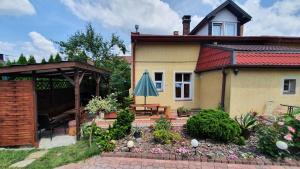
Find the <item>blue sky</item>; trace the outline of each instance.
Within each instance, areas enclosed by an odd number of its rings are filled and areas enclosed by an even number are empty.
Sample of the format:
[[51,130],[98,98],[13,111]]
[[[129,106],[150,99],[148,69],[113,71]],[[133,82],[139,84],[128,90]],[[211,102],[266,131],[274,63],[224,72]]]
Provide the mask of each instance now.
[[[112,33],[115,33],[123,39],[130,50],[130,33],[133,29],[135,24],[139,24],[141,33],[162,34],[170,34],[175,30],[181,31],[181,15],[188,14],[192,15],[192,26],[196,25],[202,18],[214,8],[221,4],[225,0],[161,0],[100,0],[0,0],[0,52],[8,55],[12,60],[21,53],[27,55],[34,54],[40,61],[43,57],[47,58],[50,54],[58,51],[57,45],[54,44],[53,41],[65,40],[77,30],[83,30],[87,23],[91,22],[98,32],[105,38],[109,38]],[[300,23],[294,20],[300,21],[300,4],[299,0],[235,0],[240,6],[250,14],[254,18],[246,26],[246,35],[267,35],[290,36],[300,36]]]

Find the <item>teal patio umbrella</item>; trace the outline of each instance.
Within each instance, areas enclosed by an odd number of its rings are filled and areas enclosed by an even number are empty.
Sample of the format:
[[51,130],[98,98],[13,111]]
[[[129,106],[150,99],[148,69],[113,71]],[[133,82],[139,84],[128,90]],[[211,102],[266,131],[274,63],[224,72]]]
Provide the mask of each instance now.
[[158,96],[158,93],[154,84],[149,75],[149,73],[146,69],[142,76],[135,88],[134,93],[135,96],[144,96],[144,102],[146,105],[146,97],[149,96]]

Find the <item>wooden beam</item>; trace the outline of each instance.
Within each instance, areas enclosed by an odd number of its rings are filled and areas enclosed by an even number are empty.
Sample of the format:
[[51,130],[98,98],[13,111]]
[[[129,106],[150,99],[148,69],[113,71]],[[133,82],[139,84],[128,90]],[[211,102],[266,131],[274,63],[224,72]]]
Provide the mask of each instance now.
[[98,73],[95,78],[96,82],[96,96],[99,96],[100,80],[100,77]]
[[33,127],[33,141],[32,143],[37,149],[38,145],[38,128],[37,126],[38,122],[37,117],[38,119],[37,110],[37,102],[36,85],[36,75],[35,71],[32,71],[32,86],[33,90],[32,88],[33,94],[33,118],[34,122]]
[[80,85],[86,72],[85,70],[84,73],[83,71],[81,75],[80,76],[79,83]]
[[[59,68],[57,70],[60,72],[63,77],[67,80],[74,86],[75,86],[74,80],[68,76]],[[78,70],[74,70],[77,71],[78,74]],[[75,75],[74,74],[74,76],[75,76]]]
[[75,92],[74,90],[75,94],[75,108],[76,112],[75,116],[76,124],[76,140],[78,141],[80,138],[80,117],[81,119],[80,114],[80,82],[79,84],[80,79],[79,74],[79,72],[76,68],[74,76],[75,85],[74,86]]

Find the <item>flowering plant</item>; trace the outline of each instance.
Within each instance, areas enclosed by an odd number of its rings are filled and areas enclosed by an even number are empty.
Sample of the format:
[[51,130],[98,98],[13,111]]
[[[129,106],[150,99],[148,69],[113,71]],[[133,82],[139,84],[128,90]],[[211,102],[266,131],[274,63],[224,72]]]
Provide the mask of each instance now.
[[149,151],[153,154],[163,154],[164,152],[161,148],[155,147],[157,148],[153,148]]
[[187,157],[191,150],[189,148],[185,147],[181,147],[177,149],[176,150],[177,154],[178,153],[183,157]]
[[279,118],[278,117],[278,121],[274,122],[273,125],[267,126],[263,126],[258,130],[257,135],[259,139],[258,144],[258,149],[259,149],[264,153],[268,154],[274,157],[283,157],[288,155],[289,154],[296,154],[296,156],[298,151],[299,153],[300,147],[300,121],[298,118],[300,111],[297,111]]

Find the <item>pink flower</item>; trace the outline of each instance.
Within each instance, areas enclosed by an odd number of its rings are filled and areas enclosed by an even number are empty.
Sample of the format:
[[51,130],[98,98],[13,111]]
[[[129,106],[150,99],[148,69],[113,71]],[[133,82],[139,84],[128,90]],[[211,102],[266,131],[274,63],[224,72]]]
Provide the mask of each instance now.
[[295,129],[293,127],[289,126],[288,125],[288,130],[293,133],[295,133]]
[[289,132],[288,134],[284,136],[284,140],[285,139],[289,141],[292,141],[292,136]]
[[283,126],[284,124],[284,122],[278,122],[278,125]]
[[300,114],[299,114],[295,116],[295,120],[296,118],[299,122],[300,120]]

